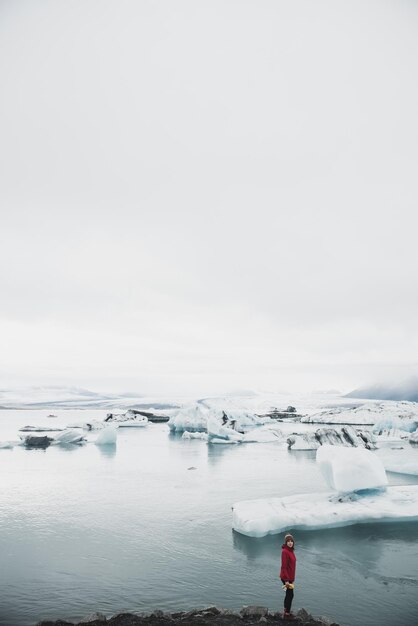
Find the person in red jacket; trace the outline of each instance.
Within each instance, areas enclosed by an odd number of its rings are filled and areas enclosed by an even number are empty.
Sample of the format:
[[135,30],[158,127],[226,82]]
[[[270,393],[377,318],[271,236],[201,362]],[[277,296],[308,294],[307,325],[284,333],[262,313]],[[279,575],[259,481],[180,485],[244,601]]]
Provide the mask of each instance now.
[[294,594],[294,584],[296,568],[296,557],[294,551],[294,537],[290,534],[286,534],[282,548],[280,578],[286,590],[284,602],[284,618],[289,618],[293,616],[290,611]]

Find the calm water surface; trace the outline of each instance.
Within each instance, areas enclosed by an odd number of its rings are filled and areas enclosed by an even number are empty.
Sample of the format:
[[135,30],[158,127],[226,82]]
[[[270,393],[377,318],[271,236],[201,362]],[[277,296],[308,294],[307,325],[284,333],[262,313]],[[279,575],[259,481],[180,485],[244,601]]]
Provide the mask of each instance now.
[[[0,550],[2,556],[0,626],[34,626],[38,620],[64,618],[75,621],[98,609],[108,615],[121,611],[181,610],[211,604],[238,609],[245,604],[260,604],[276,610],[282,607],[283,595],[278,576],[282,536],[252,539],[231,531],[231,505],[237,500],[328,490],[315,465],[313,452],[289,452],[277,444],[251,444],[239,446],[208,446],[203,441],[186,441],[170,434],[167,425],[150,425],[143,429],[119,429],[117,447],[106,449],[93,445],[49,448],[45,450],[0,450]],[[344,626],[390,626],[409,626],[417,623],[418,603],[418,523],[368,524],[323,531],[295,532],[298,567],[294,609],[304,607],[315,615],[327,615]],[[47,411],[0,411],[0,440],[17,439],[17,430],[22,424],[63,424],[105,416],[103,411],[60,411],[58,419],[46,419]],[[405,476],[389,474],[391,485],[418,481]]]

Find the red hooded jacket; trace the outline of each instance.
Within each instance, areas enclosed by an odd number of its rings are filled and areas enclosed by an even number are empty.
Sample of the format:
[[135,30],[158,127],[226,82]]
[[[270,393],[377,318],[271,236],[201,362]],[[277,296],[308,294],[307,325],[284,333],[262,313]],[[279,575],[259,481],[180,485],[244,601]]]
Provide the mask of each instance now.
[[294,551],[294,545],[290,549],[286,544],[282,544],[282,556],[281,561],[280,580],[292,582],[295,580],[296,562],[296,557]]

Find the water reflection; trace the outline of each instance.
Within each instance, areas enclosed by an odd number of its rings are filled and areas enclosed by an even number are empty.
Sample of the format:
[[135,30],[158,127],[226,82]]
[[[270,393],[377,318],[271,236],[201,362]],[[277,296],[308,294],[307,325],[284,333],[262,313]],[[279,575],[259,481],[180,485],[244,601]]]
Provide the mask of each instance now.
[[117,450],[117,446],[116,444],[114,445],[108,445],[96,446],[98,449],[102,457],[109,458],[113,458],[116,456]]
[[[405,551],[405,543],[410,544],[417,552],[417,546],[416,542],[418,527],[415,522],[410,522],[400,525],[396,523],[362,524],[344,527],[311,531],[294,530],[288,529],[295,537],[297,554],[308,570],[314,567],[329,569],[334,566],[351,572],[355,571],[361,577],[367,569],[368,576],[381,581],[392,581],[393,569],[382,570],[381,563],[388,551],[393,551],[396,555],[399,551]],[[277,559],[285,532],[260,538],[250,538],[232,530],[233,540],[233,548],[246,556],[249,561]],[[407,580],[418,584],[416,576],[412,578],[407,576]],[[399,573],[397,581],[403,576]]]

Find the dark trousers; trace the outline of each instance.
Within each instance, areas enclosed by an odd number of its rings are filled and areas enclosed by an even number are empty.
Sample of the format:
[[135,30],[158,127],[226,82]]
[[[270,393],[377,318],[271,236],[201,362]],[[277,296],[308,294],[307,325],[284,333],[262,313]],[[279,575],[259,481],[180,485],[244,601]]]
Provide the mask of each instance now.
[[[294,590],[292,589],[286,589],[286,591],[284,601],[284,608],[286,612],[290,612],[293,599],[294,595]],[[283,584],[285,584],[285,580],[282,580]]]

